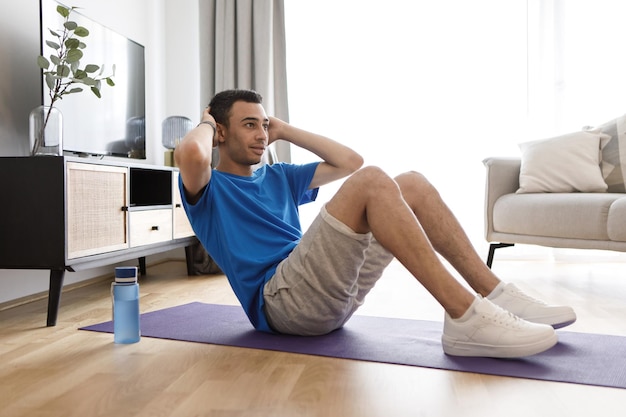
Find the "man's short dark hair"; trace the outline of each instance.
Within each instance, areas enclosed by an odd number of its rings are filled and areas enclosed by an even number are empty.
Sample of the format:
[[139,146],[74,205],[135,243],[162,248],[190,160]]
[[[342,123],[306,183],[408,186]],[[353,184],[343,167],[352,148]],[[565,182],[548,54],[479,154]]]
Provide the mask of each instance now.
[[209,104],[210,108],[210,113],[215,119],[217,123],[224,125],[228,128],[230,112],[234,103],[238,101],[242,101],[250,103],[255,103],[262,104],[262,96],[258,93],[252,90],[236,89],[232,89],[223,91],[215,95]]

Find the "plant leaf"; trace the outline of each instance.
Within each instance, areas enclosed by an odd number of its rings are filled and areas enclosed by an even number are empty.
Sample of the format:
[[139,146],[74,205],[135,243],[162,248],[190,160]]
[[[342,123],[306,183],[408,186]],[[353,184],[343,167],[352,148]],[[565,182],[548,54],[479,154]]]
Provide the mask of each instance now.
[[70,31],[71,31],[75,30],[78,26],[76,22],[70,21],[68,21],[63,24],[66,29]]
[[65,46],[69,49],[76,49],[79,47],[80,43],[78,39],[74,38],[70,38],[65,41]]
[[101,98],[100,90],[95,87],[91,87],[91,91],[99,98]]
[[87,64],[84,70],[84,71],[88,73],[93,73],[98,71],[100,67],[97,65],[91,64]]
[[88,75],[84,70],[76,69],[74,72],[74,76],[76,79],[81,80],[87,77]]
[[89,30],[84,27],[80,26],[79,26],[74,29],[74,33],[76,36],[83,37],[87,37],[89,34]]
[[55,84],[55,79],[52,75],[51,73],[47,73],[46,72],[45,77],[46,84],[50,90],[54,90]]
[[96,86],[96,80],[90,77],[84,77],[83,79],[82,77],[80,81],[85,84],[91,86]]
[[61,60],[58,56],[54,55],[50,55],[50,59],[53,64],[55,65],[59,65],[61,64]]
[[51,29],[49,29],[50,33],[54,36],[58,38],[60,38],[60,35],[56,32]]
[[115,84],[113,80],[109,77],[108,78],[107,76],[106,81],[108,85],[113,87],[114,85],[115,87]]
[[38,56],[37,58],[37,62],[38,66],[42,69],[48,69],[50,65],[50,63],[46,58],[42,56]]
[[65,18],[66,18],[69,16],[70,12],[71,11],[67,8],[60,5],[58,6],[57,6],[56,10],[59,14]]
[[52,41],[46,41],[46,45],[47,45],[52,48],[56,50],[60,49],[60,45]]
[[68,94],[74,93],[78,93],[83,91],[83,89],[79,87],[74,87],[76,88],[73,88],[66,92]]
[[57,66],[57,75],[61,77],[68,77],[70,74],[70,68],[66,65],[61,65]]
[[66,61],[69,63],[73,63],[79,61],[83,56],[83,52],[78,49],[69,49],[67,53]]

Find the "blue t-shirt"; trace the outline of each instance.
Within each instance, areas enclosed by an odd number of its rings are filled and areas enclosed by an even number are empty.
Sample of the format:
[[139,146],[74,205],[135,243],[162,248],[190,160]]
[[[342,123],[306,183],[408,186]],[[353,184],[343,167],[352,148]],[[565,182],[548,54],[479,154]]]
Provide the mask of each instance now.
[[299,242],[302,235],[298,205],[316,200],[318,189],[308,189],[319,162],[302,165],[279,163],[261,166],[249,178],[213,170],[210,182],[197,203],[192,205],[187,202],[181,176],[179,180],[183,204],[194,231],[203,246],[226,275],[233,290],[243,307],[253,326],[258,330],[271,332],[264,311],[263,286],[273,275],[278,264],[285,259]]

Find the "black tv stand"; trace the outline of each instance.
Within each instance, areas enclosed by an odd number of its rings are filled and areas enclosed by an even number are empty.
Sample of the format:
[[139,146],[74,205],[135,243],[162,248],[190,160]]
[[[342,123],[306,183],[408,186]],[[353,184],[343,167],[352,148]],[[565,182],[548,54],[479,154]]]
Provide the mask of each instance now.
[[180,202],[176,168],[155,166],[128,162],[95,161],[76,157],[0,157],[0,187],[11,203],[0,206],[0,269],[45,269],[50,271],[50,279],[47,326],[55,326],[57,319],[65,272],[89,269],[138,258],[141,275],[146,275],[145,256],[185,246],[188,273],[194,274],[190,246],[197,242]]

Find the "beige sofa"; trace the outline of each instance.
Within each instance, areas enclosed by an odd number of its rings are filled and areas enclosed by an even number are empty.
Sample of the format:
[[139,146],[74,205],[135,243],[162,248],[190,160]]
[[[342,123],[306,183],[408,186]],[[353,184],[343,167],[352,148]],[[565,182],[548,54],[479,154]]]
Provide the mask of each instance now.
[[618,192],[565,192],[515,193],[520,187],[521,158],[501,158],[491,157],[483,161],[486,169],[485,220],[485,238],[490,244],[487,265],[491,267],[495,250],[500,247],[511,246],[516,243],[538,245],[550,247],[610,250],[626,252],[626,193]]

